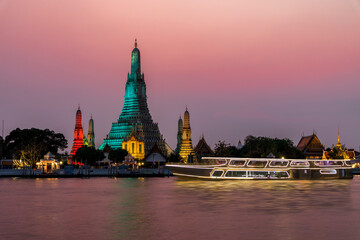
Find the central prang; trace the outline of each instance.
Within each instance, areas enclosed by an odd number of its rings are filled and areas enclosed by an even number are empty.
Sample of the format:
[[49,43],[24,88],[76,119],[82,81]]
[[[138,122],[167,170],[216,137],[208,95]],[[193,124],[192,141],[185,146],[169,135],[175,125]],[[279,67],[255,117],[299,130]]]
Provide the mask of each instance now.
[[123,140],[128,138],[132,132],[134,126],[134,131],[137,137],[140,141],[144,141],[145,146],[145,154],[149,153],[152,148],[156,145],[166,154],[167,150],[165,141],[160,133],[159,128],[157,123],[154,123],[150,114],[147,103],[146,86],[144,79],[144,75],[141,71],[140,52],[137,46],[137,42],[135,38],[135,47],[132,52],[131,57],[131,72],[127,74],[127,79],[124,98],[124,105],[121,113],[116,123],[113,123],[109,134],[99,149],[102,150],[107,145],[112,149],[122,148],[122,144]]

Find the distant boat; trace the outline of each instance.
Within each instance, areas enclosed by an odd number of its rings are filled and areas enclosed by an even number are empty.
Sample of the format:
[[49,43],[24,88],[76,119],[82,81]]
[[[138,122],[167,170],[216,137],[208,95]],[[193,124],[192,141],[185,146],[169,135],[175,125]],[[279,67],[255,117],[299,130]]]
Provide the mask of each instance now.
[[264,158],[238,158],[216,157],[204,157],[197,163],[170,163],[166,164],[167,167],[174,175],[181,176],[210,179],[255,179],[270,180],[293,179],[305,180],[320,179],[353,179],[351,160],[347,159],[326,160],[316,159],[286,159]]

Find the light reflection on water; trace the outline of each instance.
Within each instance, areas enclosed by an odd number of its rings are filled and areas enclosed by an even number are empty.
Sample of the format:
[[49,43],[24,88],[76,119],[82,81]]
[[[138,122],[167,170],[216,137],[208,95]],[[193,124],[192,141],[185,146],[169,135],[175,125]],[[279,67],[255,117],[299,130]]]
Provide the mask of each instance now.
[[140,239],[290,239],[347,239],[360,234],[360,230],[355,227],[360,219],[360,178],[356,177],[352,180],[314,181],[209,181],[173,177],[171,178],[122,178],[118,179],[108,178],[74,179],[0,179],[0,235],[8,239]]

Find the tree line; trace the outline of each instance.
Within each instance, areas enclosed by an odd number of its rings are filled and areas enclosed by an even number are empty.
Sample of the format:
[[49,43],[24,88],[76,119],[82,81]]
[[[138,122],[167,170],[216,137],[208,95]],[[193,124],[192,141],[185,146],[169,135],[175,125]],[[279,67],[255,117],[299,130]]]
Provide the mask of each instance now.
[[[68,142],[62,133],[57,133],[48,129],[43,129],[45,130],[35,128],[27,129],[20,129],[18,128],[14,130],[4,139],[0,136],[0,159],[4,158],[22,160],[26,165],[35,167],[36,163],[40,161],[46,153],[50,152],[59,158],[59,150],[62,151],[68,147]],[[74,160],[84,164],[95,165],[97,161],[102,161],[105,157],[103,152],[94,148],[94,147],[83,146],[78,149],[74,157]],[[111,150],[108,157],[112,162],[121,163],[128,154],[127,150],[120,149],[115,150]]]
[[239,149],[236,147],[229,144],[225,143],[225,141],[219,141],[215,146],[215,155],[218,156],[243,157],[246,158],[264,158],[271,154],[277,158],[301,159],[305,159],[305,154],[296,148],[291,140],[287,138],[283,139],[264,137],[257,137],[250,135],[245,138],[243,147]]
[[[239,148],[224,141],[219,141],[215,145],[214,154],[210,155],[197,155],[196,158],[201,160],[201,157],[209,156],[228,157],[257,158],[265,158],[271,153],[274,157],[278,158],[305,159],[305,154],[296,148],[291,140],[287,138],[283,139],[264,137],[257,137],[250,135],[245,138],[245,141],[243,147]],[[168,158],[172,162],[177,162],[181,161],[179,154],[173,154]]]

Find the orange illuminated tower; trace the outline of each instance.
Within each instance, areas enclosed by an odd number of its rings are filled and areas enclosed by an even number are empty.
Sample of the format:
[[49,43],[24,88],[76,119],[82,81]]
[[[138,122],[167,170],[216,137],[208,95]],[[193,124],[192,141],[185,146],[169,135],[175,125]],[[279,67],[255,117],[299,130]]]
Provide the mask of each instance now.
[[74,156],[78,148],[82,147],[84,144],[84,138],[82,124],[82,114],[79,106],[77,111],[76,114],[76,123],[74,131],[74,137],[72,149],[70,155],[73,156]]
[[[186,106],[186,110],[184,114],[184,119],[182,135],[180,150],[179,154],[185,163],[192,162],[194,154],[194,150],[192,144],[191,133],[190,120],[190,116],[187,108]],[[189,158],[191,159],[189,162]]]

